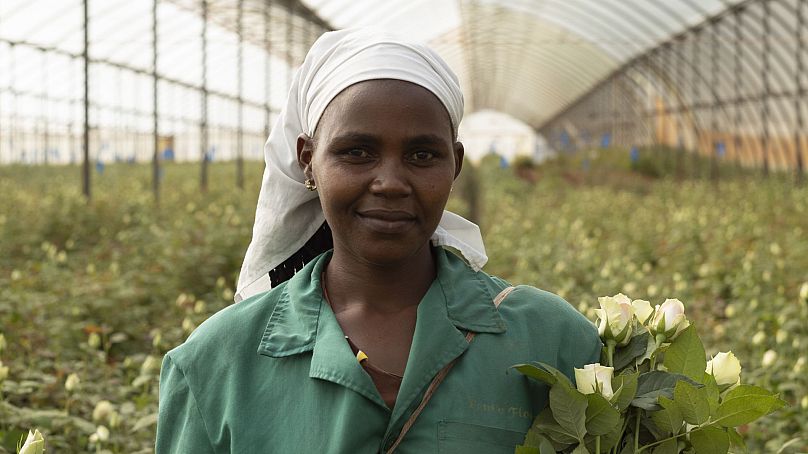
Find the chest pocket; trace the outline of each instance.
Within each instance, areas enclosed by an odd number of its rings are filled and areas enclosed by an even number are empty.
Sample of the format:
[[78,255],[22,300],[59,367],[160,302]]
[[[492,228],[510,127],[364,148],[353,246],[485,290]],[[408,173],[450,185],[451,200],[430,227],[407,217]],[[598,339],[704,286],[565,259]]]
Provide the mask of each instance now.
[[524,442],[525,434],[520,432],[488,426],[450,421],[441,421],[438,425],[438,453],[443,454],[470,454],[474,453],[497,454],[512,454],[516,446]]

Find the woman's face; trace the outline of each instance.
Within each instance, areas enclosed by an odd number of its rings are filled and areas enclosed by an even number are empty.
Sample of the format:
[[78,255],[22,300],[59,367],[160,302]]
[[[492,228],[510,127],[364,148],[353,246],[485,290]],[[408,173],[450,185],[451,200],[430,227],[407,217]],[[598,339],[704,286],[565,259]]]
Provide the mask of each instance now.
[[326,220],[332,230],[335,246],[364,262],[379,265],[390,265],[424,252],[440,220],[455,178],[460,172],[464,152],[462,144],[455,142],[449,115],[440,101],[428,90],[415,84],[394,80],[372,80],[350,86],[331,101],[320,119],[314,141],[303,135],[298,139],[298,160],[307,177],[315,181]]

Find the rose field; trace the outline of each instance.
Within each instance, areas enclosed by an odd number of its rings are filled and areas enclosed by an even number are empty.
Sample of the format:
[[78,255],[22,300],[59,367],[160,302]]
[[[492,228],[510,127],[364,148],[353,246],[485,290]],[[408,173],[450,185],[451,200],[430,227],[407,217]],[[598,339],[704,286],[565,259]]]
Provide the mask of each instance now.
[[[80,168],[73,166],[0,166],[0,370],[0,452],[16,452],[18,441],[31,429],[40,429],[49,452],[152,452],[156,422],[158,381],[161,358],[214,312],[232,303],[236,279],[249,238],[263,165],[246,162],[246,190],[237,189],[234,163],[212,163],[208,192],[200,192],[198,164],[166,163],[162,170],[160,201],[155,204],[148,165],[114,164],[93,173],[93,200],[87,203],[81,193]],[[674,161],[656,166],[642,160],[632,171],[623,152],[613,150],[591,159],[569,156],[535,167],[521,162],[505,169],[496,158],[486,158],[476,167],[467,164],[448,207],[480,223],[490,260],[485,270],[513,282],[530,284],[559,294],[594,321],[599,296],[624,294],[660,305],[667,297],[684,301],[687,316],[703,339],[708,356],[730,350],[741,360],[741,381],[774,390],[788,405],[775,413],[740,429],[751,453],[808,453],[808,185],[797,186],[783,175],[762,176],[724,167],[717,182],[691,172],[673,172]]]

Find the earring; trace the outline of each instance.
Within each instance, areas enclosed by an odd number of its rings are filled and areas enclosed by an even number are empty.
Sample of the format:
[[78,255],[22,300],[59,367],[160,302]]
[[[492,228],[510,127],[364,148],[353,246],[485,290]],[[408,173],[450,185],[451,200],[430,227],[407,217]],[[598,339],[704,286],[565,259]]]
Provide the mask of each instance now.
[[305,187],[310,191],[316,191],[317,188],[315,184],[313,179],[307,178],[304,182]]

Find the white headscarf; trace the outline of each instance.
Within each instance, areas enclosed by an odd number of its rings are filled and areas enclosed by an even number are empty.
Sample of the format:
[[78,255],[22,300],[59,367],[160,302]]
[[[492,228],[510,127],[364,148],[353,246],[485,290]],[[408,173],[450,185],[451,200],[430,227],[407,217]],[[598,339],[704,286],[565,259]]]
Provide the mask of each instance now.
[[[463,98],[457,77],[439,55],[424,45],[410,42],[374,29],[347,29],[323,34],[314,44],[294,76],[286,102],[264,147],[266,165],[257,207],[253,235],[242,266],[235,298],[236,302],[271,288],[269,272],[298,251],[323,224],[324,218],[317,192],[308,191],[303,184],[305,177],[297,162],[296,141],[301,132],[313,137],[319,119],[330,102],[345,88],[362,81],[378,79],[393,79],[411,82],[430,90],[443,104],[448,111],[455,133],[463,115]],[[431,239],[432,244],[456,248],[473,269],[478,270],[486,263],[487,258],[478,226],[456,214],[446,211]]]

